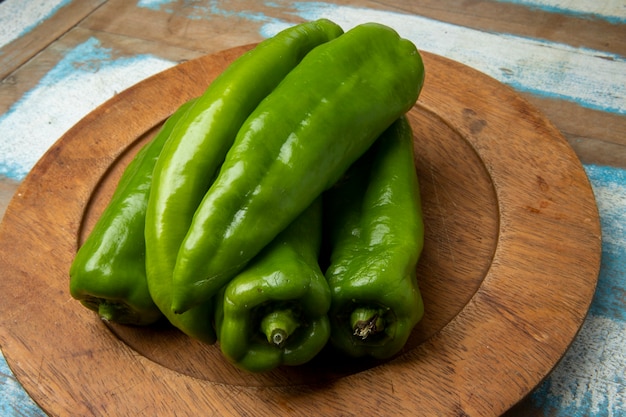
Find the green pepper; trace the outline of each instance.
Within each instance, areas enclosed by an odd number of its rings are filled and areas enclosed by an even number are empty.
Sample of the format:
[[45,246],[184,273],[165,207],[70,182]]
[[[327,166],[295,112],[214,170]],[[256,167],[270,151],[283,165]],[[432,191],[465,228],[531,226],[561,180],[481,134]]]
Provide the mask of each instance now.
[[318,263],[321,241],[322,206],[320,198],[258,254],[249,265],[220,291],[216,304],[216,327],[221,350],[226,358],[240,368],[254,372],[267,371],[282,365],[291,366],[300,365],[309,361],[326,345],[331,331],[327,314],[330,304],[330,294],[328,285]]
[[182,105],[174,114],[170,116],[156,136],[143,146],[124,171],[110,200],[83,245],[79,248],[70,268],[70,294],[86,307],[98,313],[102,319],[124,324],[145,325],[155,322],[163,316],[150,296],[146,278],[144,233],[145,215],[152,175],[153,168],[165,142],[177,123],[194,102],[190,101]]
[[394,120],[410,109],[417,99],[423,82],[423,63],[415,46],[384,25],[370,23],[358,26],[335,39],[313,49],[258,106],[242,126],[215,181],[200,204],[178,254],[173,279],[172,311],[180,313],[209,299],[324,191],[333,184]]
[[405,116],[401,117],[381,136],[367,153],[352,166],[344,178],[325,194],[324,214],[329,237],[330,263],[325,275],[329,284],[332,300],[329,316],[331,321],[331,345],[352,357],[369,356],[378,359],[386,359],[399,352],[405,344],[412,330],[424,314],[424,308],[416,277],[416,266],[423,248],[424,230],[418,179],[415,171],[412,130]]
[[208,341],[215,338],[207,333],[212,329],[208,324],[213,307],[209,298],[204,299],[202,305],[185,314],[179,315],[171,313],[172,275],[179,247],[188,229],[198,205],[212,182],[243,121],[258,104],[311,49],[343,33],[339,26],[325,19],[304,23],[284,30],[273,37],[265,40],[236,60],[212,82],[174,131],[165,146],[157,162],[147,211],[146,228],[148,281],[152,297],[171,323],[190,336]]

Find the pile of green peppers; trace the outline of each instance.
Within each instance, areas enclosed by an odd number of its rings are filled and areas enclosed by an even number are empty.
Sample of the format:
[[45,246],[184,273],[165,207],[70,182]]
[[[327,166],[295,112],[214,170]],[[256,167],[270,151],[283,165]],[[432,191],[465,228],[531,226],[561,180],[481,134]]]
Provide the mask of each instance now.
[[387,26],[368,22],[345,32],[327,18],[295,25],[267,39],[232,63],[201,95],[178,108],[126,168],[112,198],[75,257],[70,269],[70,294],[105,320],[142,327],[164,319],[187,335],[210,344],[217,342],[226,359],[242,369],[254,372],[305,364],[327,347],[352,357],[390,358],[400,352],[425,311],[416,278],[416,266],[422,250],[424,233],[418,180],[414,163],[413,136],[406,114],[417,101],[424,81],[424,65],[416,47]]

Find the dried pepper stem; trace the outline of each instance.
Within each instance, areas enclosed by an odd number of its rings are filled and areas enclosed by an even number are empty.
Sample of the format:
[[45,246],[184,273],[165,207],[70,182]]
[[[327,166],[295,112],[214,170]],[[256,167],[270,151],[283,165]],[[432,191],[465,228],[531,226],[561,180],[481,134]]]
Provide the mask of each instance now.
[[382,316],[384,312],[377,308],[360,307],[353,310],[350,319],[353,332],[353,335],[365,340],[370,336],[378,333],[384,330],[385,324],[384,320]]

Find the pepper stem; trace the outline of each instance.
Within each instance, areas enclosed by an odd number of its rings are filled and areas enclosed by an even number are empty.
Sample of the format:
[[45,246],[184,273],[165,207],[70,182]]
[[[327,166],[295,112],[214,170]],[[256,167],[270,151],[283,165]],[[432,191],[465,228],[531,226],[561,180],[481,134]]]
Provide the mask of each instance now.
[[265,335],[269,343],[280,348],[285,344],[289,336],[299,327],[299,323],[291,309],[286,309],[282,310],[276,310],[271,312],[264,317],[261,322],[261,330]]
[[383,319],[381,310],[376,308],[360,307],[355,309],[354,309],[350,317],[351,326],[353,331],[353,335],[365,340],[371,335],[378,333],[384,330],[384,326],[385,324]]
[[98,313],[101,319],[105,320],[106,321],[113,321],[115,318],[117,314],[117,310],[116,306],[110,303],[106,302],[101,302],[98,306]]

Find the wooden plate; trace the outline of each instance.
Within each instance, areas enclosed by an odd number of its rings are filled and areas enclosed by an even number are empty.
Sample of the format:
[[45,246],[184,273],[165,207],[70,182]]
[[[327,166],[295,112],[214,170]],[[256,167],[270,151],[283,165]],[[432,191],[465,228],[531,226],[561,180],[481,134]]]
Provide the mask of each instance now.
[[414,129],[418,172],[421,181],[427,240],[418,272],[427,312],[400,356],[383,363],[347,361],[325,351],[309,365],[256,375],[237,370],[222,358],[218,348],[192,341],[166,325],[141,329],[105,324],[68,295],[68,269],[77,248],[92,227],[111,194],[125,165],[138,149],[182,102],[201,94],[207,84],[250,45],[192,60],[160,73],[115,96],[78,123],[53,146],[24,180],[7,210],[0,232],[0,265],[4,274],[0,283],[0,343],[11,369],[35,401],[50,415],[308,415],[499,415],[524,397],[550,372],[576,335],[590,304],[599,271],[601,240],[598,214],[590,184],[575,154],[552,124],[509,88],[461,64],[424,52],[427,76],[421,99],[409,114]]

